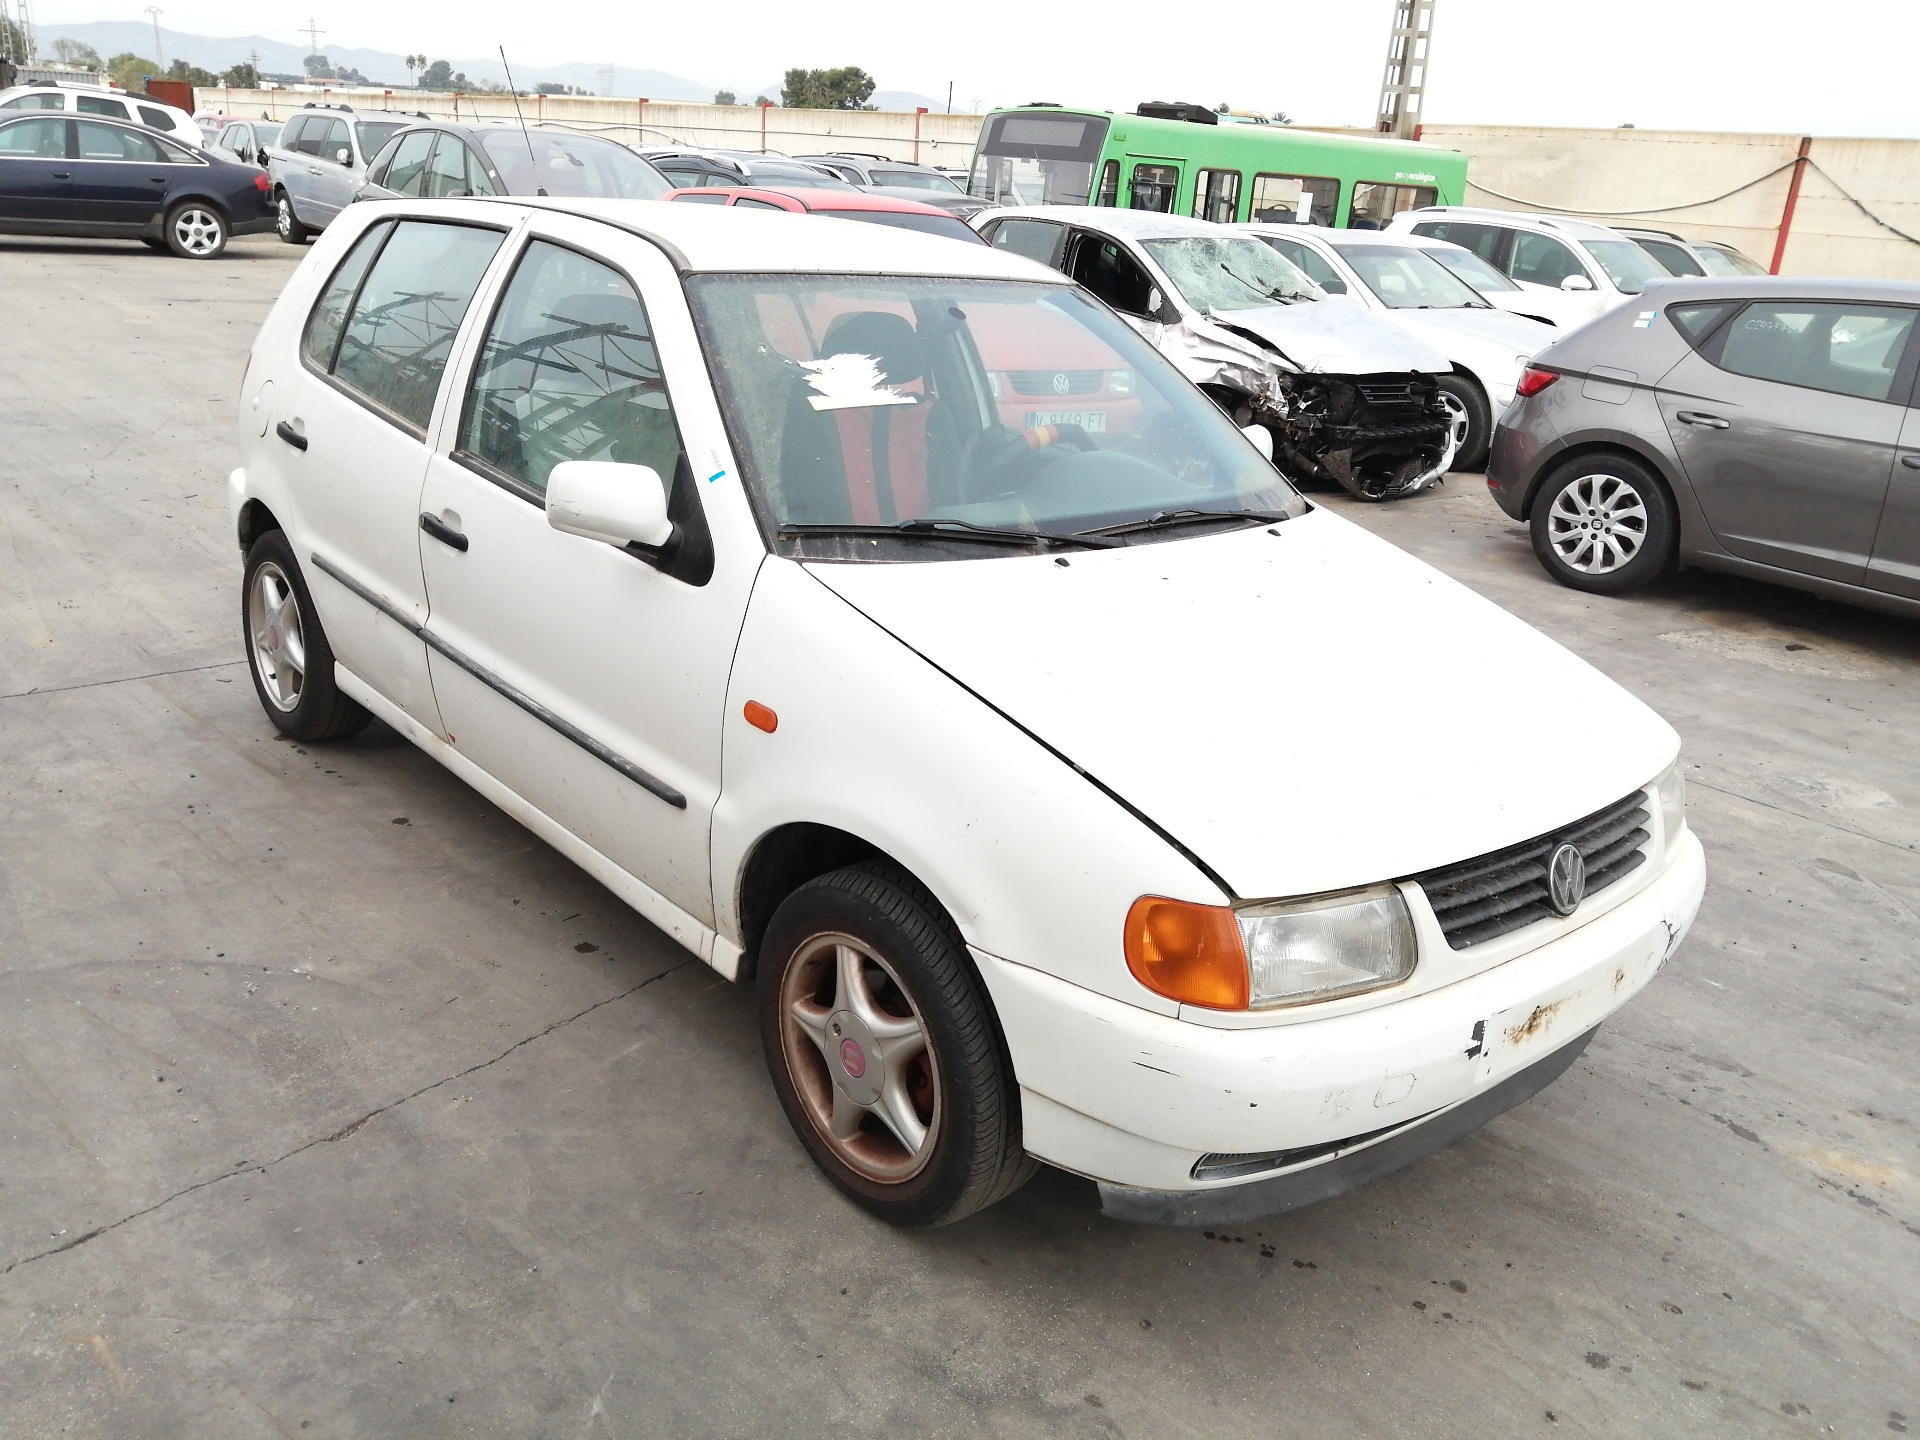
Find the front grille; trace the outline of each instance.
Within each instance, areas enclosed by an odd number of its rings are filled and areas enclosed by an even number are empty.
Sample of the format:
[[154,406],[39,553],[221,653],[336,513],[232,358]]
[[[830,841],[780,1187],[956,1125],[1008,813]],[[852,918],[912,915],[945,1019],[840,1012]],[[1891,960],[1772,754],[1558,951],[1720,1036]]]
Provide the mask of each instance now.
[[1086,395],[1098,393],[1103,387],[1105,372],[1099,369],[1057,371],[1017,370],[1007,372],[1009,382],[1019,395],[1034,397],[1052,395]]
[[1364,380],[1356,383],[1356,387],[1368,404],[1376,406],[1411,407],[1419,403],[1412,381],[1407,380]]
[[1572,843],[1579,849],[1586,866],[1586,896],[1590,896],[1617,882],[1645,861],[1643,848],[1649,839],[1647,796],[1638,790],[1600,812],[1555,832],[1476,858],[1411,877],[1424,890],[1452,950],[1464,949],[1556,915],[1548,902],[1547,860],[1561,843]]

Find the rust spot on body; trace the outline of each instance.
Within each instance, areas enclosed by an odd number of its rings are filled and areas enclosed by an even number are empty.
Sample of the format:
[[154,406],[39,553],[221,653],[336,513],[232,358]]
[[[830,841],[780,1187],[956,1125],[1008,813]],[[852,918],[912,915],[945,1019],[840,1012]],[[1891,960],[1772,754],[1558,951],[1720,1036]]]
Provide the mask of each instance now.
[[1525,1021],[1506,1030],[1507,1041],[1514,1045],[1522,1044],[1544,1033],[1550,1029],[1564,1000],[1534,1007]]

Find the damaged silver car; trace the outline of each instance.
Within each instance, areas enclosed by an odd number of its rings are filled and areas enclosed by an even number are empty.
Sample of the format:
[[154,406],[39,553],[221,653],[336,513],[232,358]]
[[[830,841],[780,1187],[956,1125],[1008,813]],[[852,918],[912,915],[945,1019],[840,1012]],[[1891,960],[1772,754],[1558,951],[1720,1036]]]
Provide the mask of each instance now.
[[1127,319],[1242,426],[1262,424],[1272,435],[1274,460],[1294,479],[1334,482],[1360,499],[1381,500],[1412,494],[1441,480],[1453,460],[1457,439],[1437,386],[1451,364],[1431,347],[1344,297],[1328,296],[1299,269],[1259,241],[1212,223],[1156,213],[1077,207],[1024,207],[992,211],[976,224],[991,245],[1030,257],[1069,275]]

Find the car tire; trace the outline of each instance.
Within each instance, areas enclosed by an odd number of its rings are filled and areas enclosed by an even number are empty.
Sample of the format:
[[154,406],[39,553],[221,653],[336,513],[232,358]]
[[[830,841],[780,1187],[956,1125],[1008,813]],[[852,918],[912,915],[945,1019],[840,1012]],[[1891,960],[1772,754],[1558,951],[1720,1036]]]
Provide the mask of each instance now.
[[163,227],[164,244],[173,254],[182,258],[205,260],[215,258],[224,252],[230,238],[230,228],[224,216],[211,205],[200,201],[185,201],[173,207],[165,217]]
[[160,253],[170,253],[170,247],[164,239],[142,236],[141,243],[150,249]]
[[285,244],[298,245],[306,243],[312,233],[299,219],[289,196],[283,189],[276,197],[276,233]]
[[1450,468],[1456,472],[1477,472],[1483,468],[1491,444],[1492,420],[1490,403],[1479,385],[1470,377],[1455,373],[1440,376],[1437,383],[1441,400],[1460,439]]
[[1590,593],[1615,596],[1644,586],[1671,572],[1677,561],[1678,521],[1674,501],[1663,480],[1638,460],[1619,454],[1598,453],[1574,458],[1560,465],[1548,477],[1532,500],[1529,523],[1533,549],[1544,569],[1561,584]]
[[913,879],[882,863],[864,863],[827,873],[800,886],[775,911],[760,949],[757,983],[763,1045],[775,1090],[801,1143],[837,1189],[874,1215],[899,1227],[924,1228],[952,1223],[1002,1199],[1024,1184],[1037,1167],[1021,1147],[1018,1092],[994,1013],[957,932],[935,899]]
[[364,728],[373,718],[365,709],[337,689],[333,654],[311,600],[300,566],[283,531],[275,529],[259,535],[248,549],[243,573],[242,606],[243,640],[256,693],[270,723],[293,740],[320,741],[346,737]]

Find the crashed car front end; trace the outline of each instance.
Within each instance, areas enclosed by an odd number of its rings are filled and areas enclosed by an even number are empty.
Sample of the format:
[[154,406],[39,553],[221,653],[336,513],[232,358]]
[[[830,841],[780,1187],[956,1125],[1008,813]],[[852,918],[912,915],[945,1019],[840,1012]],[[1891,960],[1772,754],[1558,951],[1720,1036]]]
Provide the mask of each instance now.
[[[1202,317],[1189,315],[1163,329],[1160,347],[1189,378],[1217,400],[1242,425],[1261,423],[1273,434],[1275,459],[1295,478],[1334,482],[1360,499],[1396,499],[1438,483],[1452,463],[1458,442],[1438,392],[1436,357],[1405,353],[1409,345],[1355,346],[1353,335],[1339,335],[1338,358],[1375,362],[1382,367],[1349,374],[1326,369],[1325,326],[1301,324],[1311,310],[1316,321],[1334,320],[1331,334],[1354,324],[1371,329],[1375,317],[1332,300],[1310,305]],[[1274,330],[1302,332],[1282,337],[1261,332]]]

